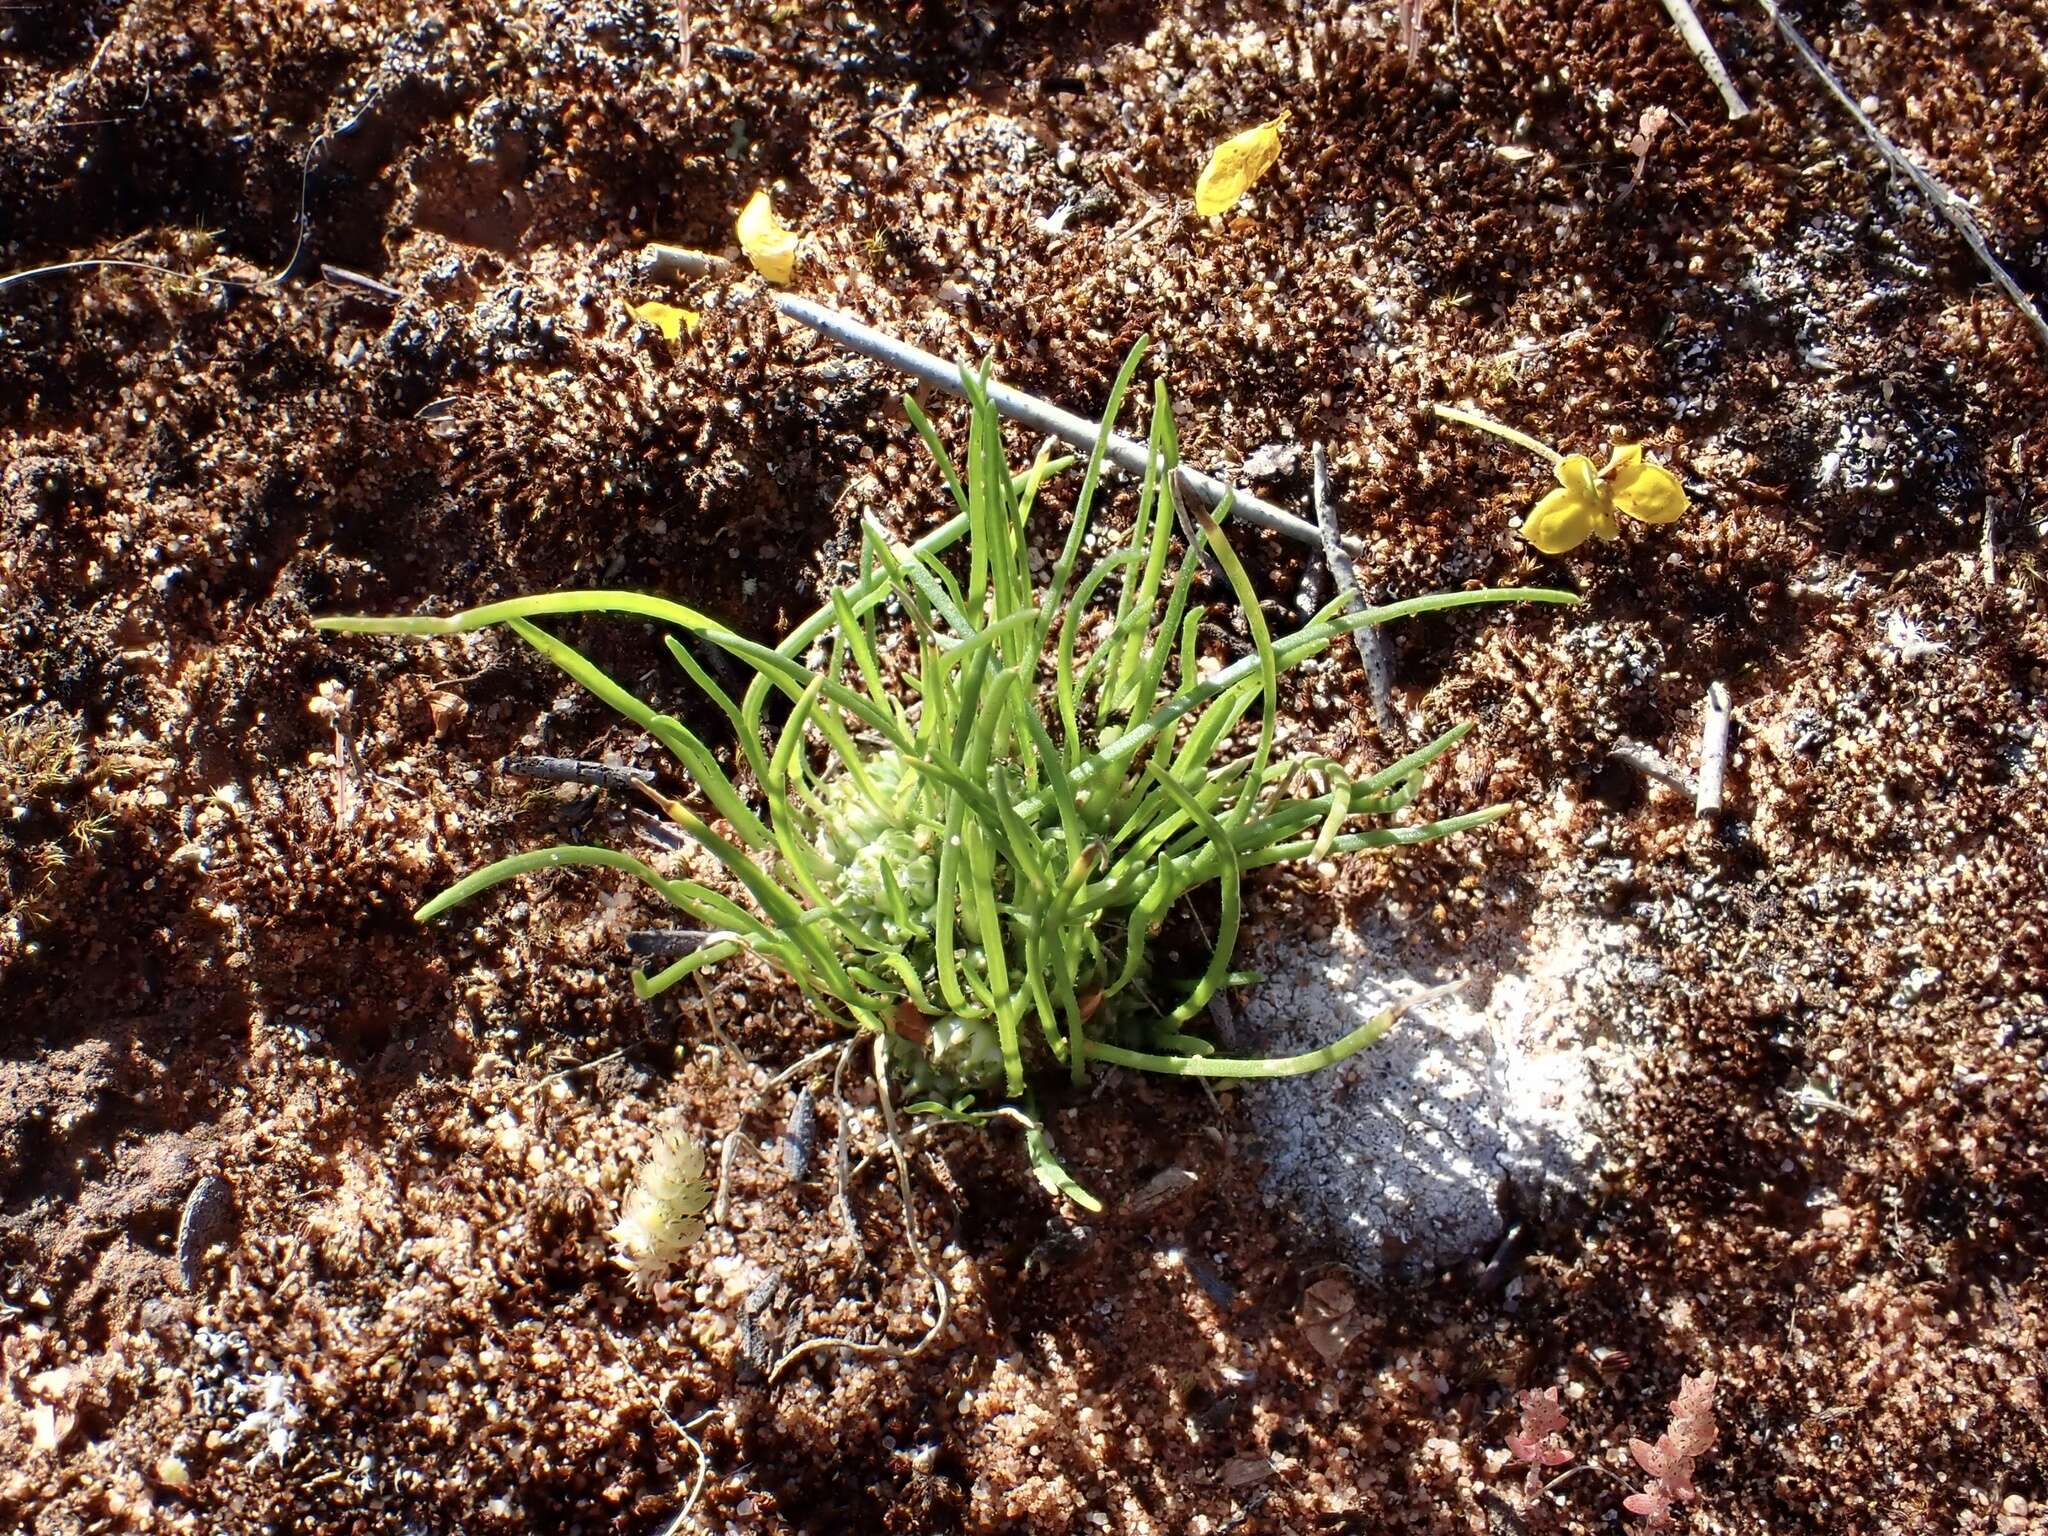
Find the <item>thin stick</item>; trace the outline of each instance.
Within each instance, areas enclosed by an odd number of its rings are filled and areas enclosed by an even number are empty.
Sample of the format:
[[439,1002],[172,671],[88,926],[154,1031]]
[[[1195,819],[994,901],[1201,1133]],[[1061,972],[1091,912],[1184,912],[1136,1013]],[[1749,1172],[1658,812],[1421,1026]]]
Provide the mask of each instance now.
[[[1330,493],[1326,446],[1319,440],[1312,443],[1312,497],[1323,553],[1339,591],[1347,595],[1347,611],[1358,612],[1371,601],[1361,592],[1354,563],[1343,545]],[[1382,637],[1374,625],[1352,631],[1352,639],[1368,681],[1375,721],[1384,745],[1397,750],[1405,746],[1406,734],[1391,702],[1390,670]]]
[[1987,587],[1994,590],[1998,585],[1996,518],[1999,498],[1995,493],[1987,493],[1985,497],[1981,542],[1981,560]]
[[[845,314],[795,294],[775,293],[771,299],[778,311],[864,357],[889,365],[932,387],[962,399],[961,366],[881,332]],[[1092,450],[1099,425],[994,379],[989,384],[990,400],[1000,414],[1083,450]],[[1312,546],[1320,543],[1319,531],[1298,516],[1247,491],[1235,490],[1220,479],[1184,465],[1180,468],[1194,490],[1213,508],[1231,494],[1234,512],[1243,520]],[[649,272],[681,272],[695,277],[728,271],[732,264],[723,257],[662,244],[649,244],[644,253]],[[1132,475],[1143,475],[1147,454],[1146,445],[1122,434],[1111,433],[1105,457]]]
[[1426,42],[1426,33],[1423,16],[1425,0],[1403,0],[1399,10],[1401,42],[1404,53],[1411,63],[1419,57]]
[[118,258],[87,258],[42,266],[0,276],[0,289],[46,276],[91,269],[117,269],[134,270],[192,283],[207,283],[229,289],[254,289],[262,284],[248,280],[223,278],[201,273],[186,272],[152,263]]
[[1909,178],[1933,207],[1959,234],[2033,328],[2044,347],[2048,347],[2048,324],[2038,307],[1991,250],[1973,214],[1963,202],[1910,158],[1868,117],[1798,29],[1780,11],[1775,0],[1757,1],[1807,65],[1860,127],[1893,171]]
[[[920,1144],[938,1131],[951,1128],[961,1123],[929,1119],[916,1124],[902,1136],[901,1140],[906,1148]],[[880,1146],[864,1155],[858,1163],[853,1164],[846,1176],[850,1183],[857,1183],[866,1172],[888,1149]]]
[[718,1415],[719,1408],[707,1409],[696,1416],[686,1425],[676,1419],[666,1406],[665,1393],[657,1391],[632,1362],[623,1345],[615,1336],[605,1333],[607,1338],[625,1369],[634,1379],[655,1409],[672,1427],[696,1457],[696,1467],[682,1508],[664,1532],[664,1536],[675,1536],[682,1531],[703,1490],[708,1474],[708,1457],[694,1432]]
[[347,123],[322,131],[308,146],[302,165],[294,249],[279,271],[256,280],[222,278],[204,274],[183,272],[157,264],[118,258],[86,258],[57,263],[0,276],[0,289],[38,278],[75,271],[105,269],[128,269],[195,283],[210,283],[223,288],[249,290],[279,287],[290,277],[306,247],[309,231],[308,202],[312,166],[329,137],[351,133],[380,98],[372,96]]
[[507,775],[549,782],[571,783],[626,792],[638,785],[652,785],[657,775],[649,769],[600,763],[587,760],[549,756],[513,755],[502,758],[498,765],[499,771]]
[[1696,798],[1700,792],[1699,782],[1646,743],[1625,737],[1617,740],[1609,753],[1616,760],[1688,797]]
[[[742,1066],[751,1066],[751,1062],[738,1048],[724,1030],[712,1005],[714,995],[708,988],[702,971],[697,971],[693,977],[705,1022],[730,1064],[736,1063]],[[728,980],[722,977],[717,995],[722,996]]]
[[844,1071],[859,1041],[848,1041],[835,1063],[831,1084],[831,1091],[835,1112],[835,1134],[834,1157],[836,1189],[835,1203],[850,1240],[864,1267],[870,1262],[861,1236],[857,1217],[852,1204],[849,1183],[849,1146],[851,1113],[842,1089]]
[[758,1155],[759,1147],[743,1130],[745,1120],[760,1107],[774,1090],[793,1078],[812,1069],[833,1053],[842,1049],[842,1042],[836,1040],[814,1050],[769,1080],[741,1111],[734,1129],[721,1142],[720,1167],[713,1219],[720,1225],[728,1224],[730,1204],[730,1180],[736,1146],[742,1143]]
[[320,268],[323,279],[331,284],[357,287],[374,295],[392,302],[402,301],[403,295],[401,290],[369,275],[352,269],[324,262]]
[[529,1091],[537,1096],[553,1085],[602,1066],[625,1055],[626,1047],[620,1047],[600,1057],[553,1072],[535,1081]]
[[684,928],[631,930],[624,936],[627,953],[637,960],[650,961],[664,961],[678,959],[698,951],[708,943],[716,941],[725,936],[711,930]]
[[1744,101],[1689,0],[1663,0],[1664,7],[1677,25],[1682,36],[1723,98],[1729,121],[1738,121],[1749,115],[1751,110]]
[[[846,315],[797,295],[777,292],[772,299],[778,311],[863,356],[888,365],[948,394],[963,398],[960,365],[886,335]],[[990,400],[1000,414],[1085,451],[1093,448],[1100,425],[991,379],[988,389]],[[1315,526],[1260,497],[1233,488],[1213,476],[1182,466],[1189,485],[1213,508],[1230,495],[1235,516],[1314,547],[1322,541]],[[1132,475],[1143,475],[1148,451],[1144,443],[1114,432],[1108,439],[1105,457]]]
[[[696,1465],[683,1506],[674,1519],[664,1530],[663,1536],[677,1536],[684,1530],[701,1495],[708,1477],[709,1461],[702,1444],[691,1431],[668,1416],[680,1437],[696,1456]],[[714,1410],[708,1410],[690,1422],[692,1426],[700,1426],[712,1416]]]
[[1725,686],[1717,680],[1708,688],[1701,740],[1698,789],[1695,803],[1697,815],[1703,818],[1719,814],[1723,805],[1723,790],[1732,716],[1730,697]]
[[643,252],[644,270],[651,275],[669,275],[678,273],[694,277],[714,275],[730,270],[733,264],[726,258],[713,254],[660,243],[650,243]]
[[713,1221],[720,1226],[729,1225],[730,1205],[730,1180],[736,1147],[743,1145],[758,1155],[760,1147],[740,1128],[736,1127],[722,1139],[720,1157],[720,1170],[713,1210]]
[[692,36],[693,26],[691,0],[677,0],[680,78],[687,118],[694,123],[695,113]]

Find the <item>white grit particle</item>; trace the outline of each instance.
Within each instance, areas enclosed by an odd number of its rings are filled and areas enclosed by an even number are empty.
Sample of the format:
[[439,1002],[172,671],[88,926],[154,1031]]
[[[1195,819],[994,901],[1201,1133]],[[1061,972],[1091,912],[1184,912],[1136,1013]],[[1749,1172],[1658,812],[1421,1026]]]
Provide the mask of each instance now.
[[1353,1029],[1398,998],[1463,973],[1472,977],[1462,989],[1402,1015],[1384,1040],[1332,1069],[1248,1088],[1244,1102],[1273,1191],[1334,1238],[1361,1270],[1415,1272],[1483,1255],[1503,1234],[1502,1185],[1515,1185],[1523,1209],[1539,1208],[1558,1193],[1590,1191],[1601,1157],[1600,1087],[1626,1074],[1626,1062],[1605,1035],[1597,1002],[1620,979],[1622,931],[1576,915],[1568,922],[1532,927],[1532,945],[1488,958],[1419,954],[1392,936],[1339,928],[1326,941],[1268,944],[1246,958],[1265,978],[1240,1001],[1232,1048],[1251,1055],[1312,1049]]

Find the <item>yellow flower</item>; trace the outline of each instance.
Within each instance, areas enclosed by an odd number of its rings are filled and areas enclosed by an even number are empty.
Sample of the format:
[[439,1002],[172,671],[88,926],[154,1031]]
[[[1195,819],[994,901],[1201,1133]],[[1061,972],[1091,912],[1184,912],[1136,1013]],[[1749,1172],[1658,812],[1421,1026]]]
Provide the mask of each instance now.
[[1228,212],[1261,176],[1277,162],[1281,151],[1280,130],[1288,115],[1283,112],[1280,117],[1245,131],[1216,146],[1197,183],[1194,196],[1197,212],[1206,217]]
[[776,215],[768,191],[757,190],[737,220],[736,233],[738,242],[751,263],[769,282],[781,285],[790,281],[796,262],[800,237],[784,226]]
[[1644,523],[1659,525],[1674,522],[1688,510],[1689,501],[1675,474],[1665,467],[1645,460],[1641,445],[1626,445],[1611,449],[1610,460],[1601,476],[1612,485],[1614,506],[1621,512]]
[[1547,494],[1523,520],[1519,532],[1543,553],[1554,555],[1570,552],[1590,538],[1613,541],[1618,535],[1616,511],[1647,524],[1667,524],[1682,516],[1690,504],[1676,476],[1667,468],[1645,460],[1640,444],[1613,447],[1608,464],[1596,473],[1591,459],[1577,453],[1563,458],[1555,465],[1560,488]]
[[1519,532],[1544,554],[1565,554],[1596,535],[1606,541],[1617,537],[1611,498],[1597,478],[1591,459],[1575,453],[1560,460],[1555,469],[1561,487],[1547,494],[1523,520]]

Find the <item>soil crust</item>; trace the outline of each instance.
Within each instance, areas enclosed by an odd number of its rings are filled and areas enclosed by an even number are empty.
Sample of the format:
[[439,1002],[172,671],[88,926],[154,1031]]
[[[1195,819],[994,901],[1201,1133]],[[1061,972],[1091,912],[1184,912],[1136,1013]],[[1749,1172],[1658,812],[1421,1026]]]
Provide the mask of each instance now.
[[[1710,1532],[2048,1532],[2046,825],[2048,354],[1956,236],[1883,166],[1755,8],[1700,7],[1754,114],[1733,124],[1663,8],[1643,0],[1422,3],[1413,47],[1393,7],[1274,3],[704,4],[78,0],[0,5],[0,272],[114,257],[0,292],[0,1529],[588,1532],[726,1531],[1297,1533],[1612,1530],[1683,1375],[1718,1375],[1721,1431],[1679,1521]],[[408,644],[316,634],[309,620],[599,584],[661,591],[769,639],[815,608],[868,515],[903,535],[931,527],[946,496],[897,400],[903,381],[777,318],[746,269],[675,281],[642,267],[649,240],[732,254],[733,215],[759,185],[806,240],[795,289],[1085,413],[1141,334],[1172,384],[1188,460],[1304,509],[1316,439],[1375,597],[1499,582],[1569,585],[1582,604],[1436,617],[1389,631],[1396,705],[1429,727],[1476,721],[1417,810],[1513,809],[1454,843],[1259,882],[1247,943],[1366,924],[1453,957],[1527,946],[1534,914],[1615,936],[1583,1034],[1636,1064],[1610,1087],[1604,1181],[1571,1202],[1502,1197],[1512,1240],[1424,1273],[1352,1274],[1331,1231],[1267,1194],[1241,1091],[1118,1075],[1048,1106],[1054,1140],[1107,1210],[1092,1217],[1037,1184],[1014,1135],[941,1129],[911,1159],[918,1230],[951,1299],[948,1327],[916,1356],[816,1353],[769,1384],[764,1367],[805,1338],[915,1344],[934,1304],[884,1157],[835,1190],[833,1140],[872,1150],[880,1121],[857,1056],[838,1101],[816,1076],[817,1155],[794,1167],[780,1145],[794,1098],[766,1080],[830,1037],[763,967],[737,964],[651,1008],[633,1001],[621,939],[661,914],[572,870],[531,879],[423,930],[410,911],[465,870],[543,840],[640,840],[646,817],[618,795],[539,792],[492,771],[513,750],[654,763],[649,743],[496,635]],[[2048,272],[2048,11],[1863,0],[1801,18],[1853,96],[1964,200],[2036,295]],[[1693,492],[1685,520],[1545,559],[1512,531],[1549,475],[1540,460],[1426,413],[1462,401],[1573,452],[1643,441]],[[656,1299],[629,1291],[604,1235],[641,1155],[666,1126],[762,1143],[734,1160],[728,1211]],[[1383,760],[1364,676],[1347,651],[1289,692],[1289,729],[1360,766]],[[1711,820],[1613,755],[1628,739],[1692,769],[1709,684],[1737,710],[1726,813]],[[1199,219],[1188,195],[1213,143],[1286,112],[1282,160],[1232,215]],[[1538,1506],[1506,1449],[1522,1390],[1560,1388],[1576,1474]],[[633,625],[564,631],[706,734],[721,722]],[[1276,617],[1294,602],[1309,552],[1264,535],[1243,542]],[[673,345],[626,311],[655,298],[702,313]]]

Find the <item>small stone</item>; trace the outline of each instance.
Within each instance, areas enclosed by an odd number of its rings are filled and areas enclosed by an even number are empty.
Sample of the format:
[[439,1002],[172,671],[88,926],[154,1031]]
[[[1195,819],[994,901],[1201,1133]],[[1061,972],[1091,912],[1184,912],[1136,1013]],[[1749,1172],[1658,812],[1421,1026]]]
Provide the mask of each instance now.
[[205,1253],[232,1221],[234,1214],[232,1192],[226,1181],[210,1173],[200,1179],[187,1198],[181,1215],[177,1243],[177,1259],[181,1281],[188,1290],[197,1290]]
[[805,1086],[798,1093],[790,1115],[783,1141],[784,1170],[792,1181],[800,1182],[808,1176],[816,1144],[817,1124],[814,1095],[810,1087]]
[[444,690],[438,690],[428,695],[427,705],[436,735],[445,738],[454,734],[466,720],[469,712],[468,702],[458,695]]

